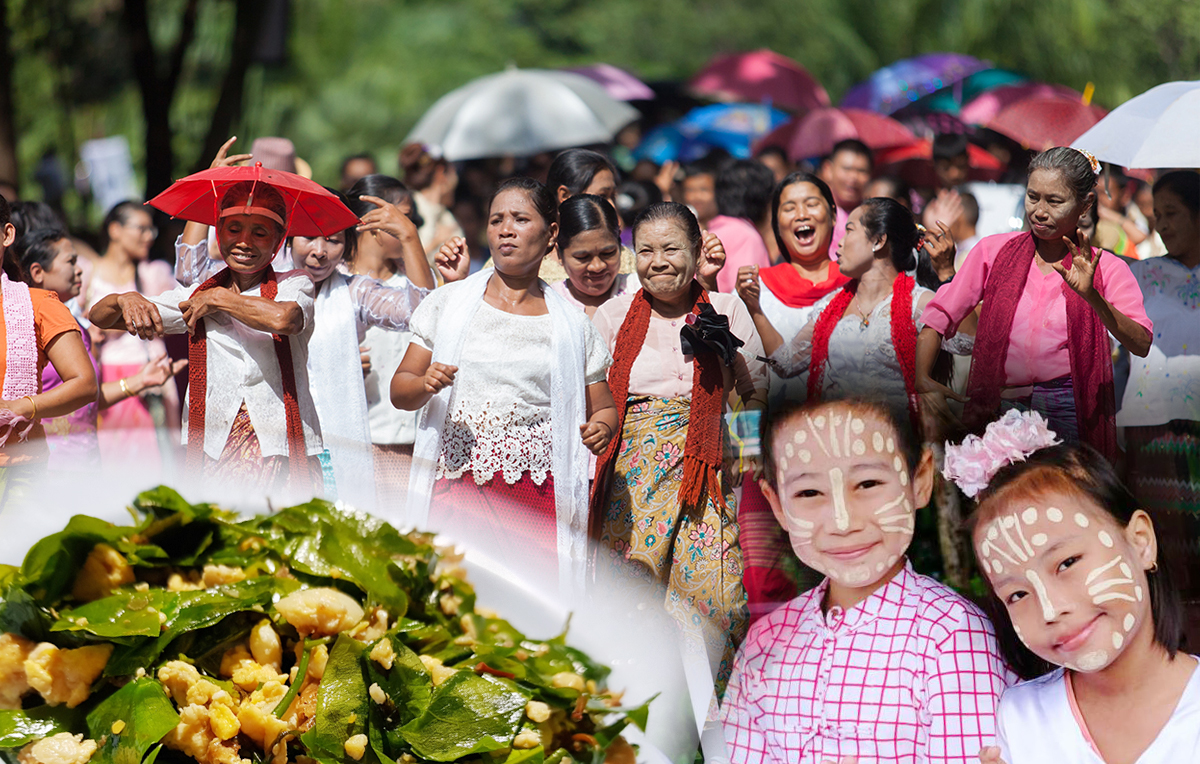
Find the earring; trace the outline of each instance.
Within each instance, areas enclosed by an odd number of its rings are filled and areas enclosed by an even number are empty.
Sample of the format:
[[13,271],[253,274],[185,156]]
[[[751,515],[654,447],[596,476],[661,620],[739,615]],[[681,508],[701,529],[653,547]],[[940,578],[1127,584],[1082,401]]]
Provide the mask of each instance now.
[[1148,573],[1152,574],[1158,572],[1158,564],[1156,559],[1147,570],[1147,574]]

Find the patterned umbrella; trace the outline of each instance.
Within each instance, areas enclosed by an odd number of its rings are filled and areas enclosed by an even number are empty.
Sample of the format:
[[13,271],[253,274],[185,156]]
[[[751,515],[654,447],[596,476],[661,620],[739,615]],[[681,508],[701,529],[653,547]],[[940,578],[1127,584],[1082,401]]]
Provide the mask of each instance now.
[[965,123],[982,125],[986,124],[996,117],[1005,107],[1017,102],[1033,98],[1083,102],[1083,95],[1075,90],[1059,85],[1037,82],[1027,82],[1019,84],[1004,86],[983,93],[962,107],[960,117]]
[[877,149],[911,144],[918,139],[911,131],[895,120],[874,112],[857,109],[839,109],[830,107],[813,111],[799,118],[794,118],[774,130],[760,141],[758,148],[769,146],[781,146],[794,161],[826,156],[839,141],[852,138],[860,140],[872,149]]
[[683,118],[669,125],[662,125],[649,132],[634,153],[636,159],[649,159],[659,164],[668,160],[693,161],[702,157],[713,148],[719,147],[739,158],[750,158],[751,144],[788,119],[788,115],[780,110],[754,104],[715,104],[694,109]]
[[990,64],[969,56],[952,53],[932,53],[898,61],[876,71],[866,80],[852,87],[840,103],[843,108],[861,108],[886,114],[890,114],[915,101],[953,84],[976,72],[991,68]]
[[832,104],[826,91],[814,77],[798,63],[767,48],[751,52],[720,55],[711,60],[689,83],[689,89],[696,94],[720,100],[757,103],[768,102],[772,105],[800,112],[828,106]]
[[1003,109],[984,126],[1012,139],[1028,148],[1039,151],[1056,146],[1068,146],[1103,118],[1107,112],[1096,106],[1059,98],[1032,98],[1012,103]]
[[1019,84],[1027,81],[1026,77],[1017,73],[1001,69],[984,69],[968,76],[962,80],[918,100],[905,107],[904,111],[914,110],[922,112],[941,112],[955,115],[959,115],[963,106],[983,94],[1000,87]]
[[[938,181],[932,157],[932,141],[923,139],[909,145],[876,151],[874,164],[880,174],[898,175],[914,187],[935,187]],[[995,181],[1003,174],[1005,167],[1001,161],[984,149],[973,144],[968,144],[968,157],[970,165],[968,181]]]

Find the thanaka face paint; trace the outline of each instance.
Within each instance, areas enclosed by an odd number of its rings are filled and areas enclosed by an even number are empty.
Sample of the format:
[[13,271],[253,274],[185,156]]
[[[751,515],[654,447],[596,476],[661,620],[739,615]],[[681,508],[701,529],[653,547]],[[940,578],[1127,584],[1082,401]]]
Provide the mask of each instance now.
[[1006,606],[1018,636],[1028,648],[1044,660],[1078,671],[1095,672],[1111,664],[1128,644],[1141,624],[1151,621],[1146,578],[1132,545],[1101,509],[1081,497],[1052,492],[1020,505],[1007,507],[977,529],[975,539],[977,556],[998,597]]
[[851,588],[872,587],[893,573],[909,546],[915,525],[914,486],[905,460],[898,450],[894,431],[885,419],[870,413],[858,413],[844,406],[833,405],[792,417],[774,433],[780,456],[776,462],[778,509],[799,559],[838,584]]

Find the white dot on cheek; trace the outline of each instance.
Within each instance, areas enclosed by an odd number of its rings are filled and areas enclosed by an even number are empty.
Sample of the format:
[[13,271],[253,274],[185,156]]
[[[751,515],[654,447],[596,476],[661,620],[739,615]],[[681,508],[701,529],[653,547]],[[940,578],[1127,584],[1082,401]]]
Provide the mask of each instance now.
[[893,460],[893,468],[898,472],[902,471],[903,467],[903,461],[899,456],[895,456]]
[[799,451],[799,456],[800,460],[806,464],[810,462],[812,457],[810,452],[803,449]]
[[992,569],[994,573],[999,574],[1003,572],[1003,565],[999,559],[993,559],[990,564]]
[[1136,622],[1135,616],[1131,613],[1125,616],[1123,623],[1123,627],[1125,632],[1131,631]]
[[889,453],[893,453],[895,450],[895,443],[894,438],[888,437],[886,443],[886,448]]
[[852,449],[854,454],[860,456],[864,455],[866,450],[866,446],[864,442],[860,439],[853,442]]
[[1057,508],[1051,507],[1046,510],[1046,516],[1051,522],[1058,523],[1063,519],[1063,513]]
[[1045,546],[1048,541],[1048,538],[1046,534],[1039,533],[1035,534],[1031,537],[1031,542],[1034,546],[1039,547]]
[[1074,516],[1074,520],[1077,525],[1082,528],[1087,528],[1089,525],[1089,520],[1084,514],[1080,513],[1076,513]]
[[1114,544],[1113,540],[1110,534],[1105,531],[1100,531],[1098,535],[1099,540],[1105,547],[1112,548]]
[[872,446],[876,452],[882,452],[884,449],[884,438],[882,434],[877,432],[872,435]]
[[1021,518],[1024,523],[1028,525],[1032,525],[1036,522],[1038,514],[1036,507],[1029,507],[1022,513]]
[[792,443],[786,443],[784,450],[786,457],[790,458],[794,457],[795,453],[795,449]]
[[861,434],[865,429],[865,425],[864,421],[858,418],[854,418],[851,422],[851,429],[854,434],[857,435]]
[[1122,634],[1114,632],[1112,635],[1112,642],[1114,649],[1120,649],[1124,642],[1124,638]]
[[1122,561],[1119,568],[1123,576],[1127,578],[1132,578],[1132,572],[1130,566]]
[[1078,665],[1080,670],[1085,671],[1093,671],[1098,669],[1105,665],[1108,661],[1108,654],[1104,651],[1094,651],[1081,656]]
[[899,481],[902,486],[907,486],[908,482],[908,475],[906,471],[901,470],[899,473]]
[[824,427],[826,422],[826,418],[822,415],[820,415],[814,418],[813,422],[818,429]]
[[793,439],[796,444],[805,444],[807,437],[807,433],[803,430],[798,430],[795,434]]
[[1136,598],[1139,602],[1143,600],[1144,595],[1143,590],[1141,586],[1135,586],[1135,594]]

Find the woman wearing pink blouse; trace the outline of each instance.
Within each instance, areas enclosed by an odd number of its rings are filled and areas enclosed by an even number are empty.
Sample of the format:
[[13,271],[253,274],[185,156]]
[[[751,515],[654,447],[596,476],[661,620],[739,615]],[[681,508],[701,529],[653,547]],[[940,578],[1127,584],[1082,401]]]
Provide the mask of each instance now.
[[[926,407],[947,416],[946,396],[965,401],[964,425],[979,431],[1004,408],[1035,409],[1049,420],[1051,428],[1065,439],[1087,441],[1111,460],[1116,460],[1115,405],[1109,334],[1138,357],[1148,354],[1154,329],[1144,310],[1140,288],[1127,266],[1113,255],[1094,248],[1077,226],[1080,218],[1094,202],[1094,175],[1099,166],[1095,159],[1072,148],[1058,147],[1039,154],[1031,164],[1025,200],[1029,231],[986,237],[973,249],[951,283],[944,285],[922,313],[923,330],[918,340],[916,385]],[[942,339],[955,336],[958,324],[982,302],[965,399],[930,378],[929,372]]]

